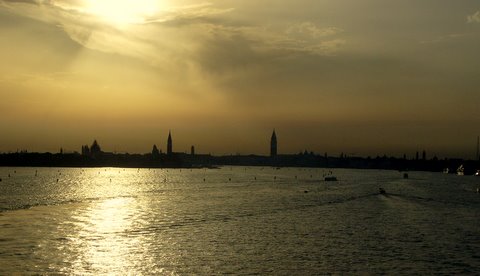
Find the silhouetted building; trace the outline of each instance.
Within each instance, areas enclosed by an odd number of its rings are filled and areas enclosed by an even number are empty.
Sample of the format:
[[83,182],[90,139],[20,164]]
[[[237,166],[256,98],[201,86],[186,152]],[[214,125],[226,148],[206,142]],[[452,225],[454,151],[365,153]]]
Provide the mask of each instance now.
[[161,154],[160,153],[156,145],[154,143],[152,151],[152,155],[153,157],[157,157]]
[[422,160],[424,160],[425,162],[426,158],[426,152],[427,151],[423,150],[422,155]]
[[417,150],[415,159],[418,160],[419,160],[419,153]]
[[274,129],[271,137],[270,150],[270,156],[273,157],[277,156],[277,139],[276,134]]
[[81,151],[82,155],[84,155],[89,156],[90,154],[90,150],[88,146],[89,145],[84,145],[83,147],[82,145],[82,149]]
[[194,156],[195,154],[195,148],[192,144],[191,149],[191,155]]
[[167,141],[167,155],[172,155],[173,151],[173,144],[170,130],[169,133]]
[[94,155],[98,154],[102,152],[102,148],[101,150],[100,145],[98,145],[97,140],[94,140],[92,146],[90,146],[90,154]]

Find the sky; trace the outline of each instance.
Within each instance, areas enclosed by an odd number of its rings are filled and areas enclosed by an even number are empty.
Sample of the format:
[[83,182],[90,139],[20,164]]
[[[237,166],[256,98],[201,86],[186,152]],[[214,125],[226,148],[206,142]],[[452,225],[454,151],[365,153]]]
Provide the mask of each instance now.
[[480,2],[476,0],[296,0],[219,0],[215,1],[161,0],[0,0],[0,152],[21,150],[58,152],[61,146],[65,151],[80,151],[81,145],[90,144],[96,139],[105,151],[140,153],[150,152],[154,143],[165,152],[169,129],[174,141],[174,151],[185,152],[194,144],[198,153],[227,154],[268,154],[270,137],[273,129],[277,132],[279,153],[295,153],[306,150],[333,155],[344,153],[352,156],[403,155],[413,157],[416,151],[426,150],[428,156],[474,158],[477,138],[480,133]]

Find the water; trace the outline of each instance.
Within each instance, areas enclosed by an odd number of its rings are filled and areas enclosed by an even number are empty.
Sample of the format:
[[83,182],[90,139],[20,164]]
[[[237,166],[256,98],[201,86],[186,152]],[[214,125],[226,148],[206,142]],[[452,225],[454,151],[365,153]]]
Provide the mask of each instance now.
[[[43,168],[0,168],[0,275],[18,274],[66,274],[97,275],[101,274],[162,275],[261,274],[286,275],[345,274],[480,274],[480,195],[475,192],[480,185],[480,178],[410,171],[410,179],[403,179],[401,173],[395,171],[333,170],[340,182],[323,182],[324,169],[225,167],[211,170],[93,168],[89,169]],[[378,188],[383,187],[389,195],[379,195]]]

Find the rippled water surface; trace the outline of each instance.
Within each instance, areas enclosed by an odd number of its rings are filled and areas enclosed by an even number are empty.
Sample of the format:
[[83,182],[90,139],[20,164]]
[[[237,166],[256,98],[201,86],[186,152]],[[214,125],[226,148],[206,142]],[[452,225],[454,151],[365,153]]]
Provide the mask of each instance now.
[[[437,173],[409,172],[409,179],[403,179],[401,173],[394,171],[332,170],[340,182],[323,182],[324,169],[225,167],[220,169],[139,169],[98,168],[90,169],[41,168],[0,168],[0,275],[19,273],[24,274],[172,274],[177,275],[243,274],[306,275],[332,273],[360,274],[432,274],[480,274],[480,195],[475,192],[480,185],[479,177],[447,175]],[[380,196],[378,188],[383,187],[389,194]]]

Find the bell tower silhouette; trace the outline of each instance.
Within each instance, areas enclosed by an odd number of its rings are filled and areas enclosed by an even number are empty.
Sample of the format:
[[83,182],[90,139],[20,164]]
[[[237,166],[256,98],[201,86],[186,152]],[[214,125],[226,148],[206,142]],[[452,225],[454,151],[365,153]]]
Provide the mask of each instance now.
[[277,139],[275,129],[274,129],[271,137],[270,150],[270,156],[273,157],[277,156]]
[[171,131],[169,131],[169,133],[167,141],[167,155],[172,155],[173,151],[173,144],[171,135]]

